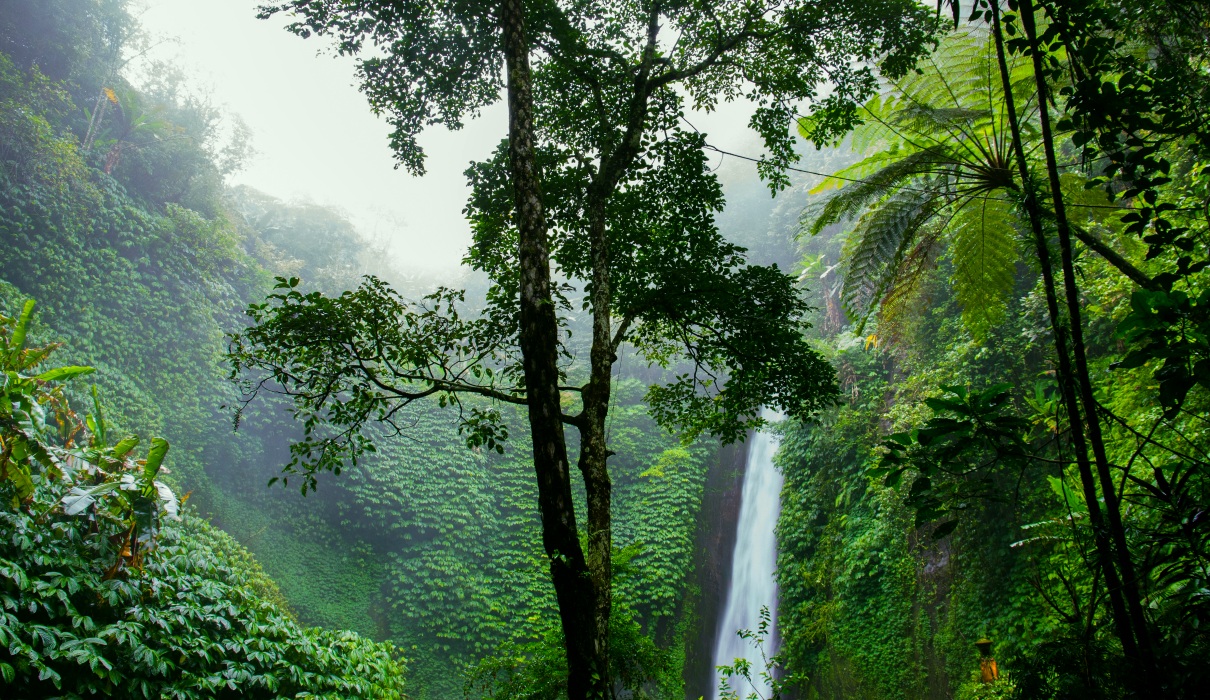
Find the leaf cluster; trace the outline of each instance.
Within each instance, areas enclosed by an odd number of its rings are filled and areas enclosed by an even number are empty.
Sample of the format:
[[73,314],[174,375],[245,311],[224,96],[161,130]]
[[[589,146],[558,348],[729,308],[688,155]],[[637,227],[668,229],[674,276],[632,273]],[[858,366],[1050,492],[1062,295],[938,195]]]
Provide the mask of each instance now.
[[1210,390],[1210,317],[1206,314],[1210,303],[1210,291],[1194,297],[1183,291],[1160,291],[1138,290],[1132,295],[1130,312],[1118,326],[1117,333],[1131,345],[1131,350],[1113,366],[1120,369],[1131,369],[1154,361],[1158,363],[1153,373],[1159,388],[1159,401],[1166,417],[1171,418],[1179,411],[1189,391],[1197,384]]
[[[1031,426],[1025,419],[1004,412],[1010,407],[1010,384],[997,384],[982,390],[973,390],[960,386],[943,387],[944,395],[924,400],[935,414],[918,429],[890,434],[882,444],[885,451],[878,466],[869,470],[868,476],[883,479],[885,485],[898,488],[906,474],[915,473],[904,502],[915,514],[915,525],[921,527],[947,516],[957,516],[973,499],[997,497],[989,474],[997,465],[1027,457],[1025,434]],[[959,524],[957,517],[953,517],[932,529],[933,539],[939,539],[953,532]]]
[[[921,285],[946,247],[953,265],[951,283],[963,306],[965,319],[977,338],[985,338],[990,328],[1003,319],[1006,301],[1016,278],[1019,183],[1014,173],[1017,166],[992,44],[985,32],[974,28],[949,34],[915,72],[888,83],[884,91],[861,107],[862,124],[852,134],[851,145],[866,157],[823,181],[812,193],[839,187],[839,191],[804,211],[804,230],[814,236],[833,224],[852,221],[843,258],[841,301],[860,329],[872,313],[880,310],[887,331],[898,328],[918,297]],[[1025,135],[1031,135],[1027,76],[1019,63],[1011,67],[1015,98],[1025,113]],[[807,136],[814,129],[811,119],[800,120],[799,131]]]
[[[339,474],[344,464],[376,449],[367,431],[371,424],[388,426],[398,434],[403,428],[396,415],[415,401],[433,396],[442,405],[462,406],[461,394],[470,393],[518,404],[525,402],[512,342],[516,329],[487,316],[464,320],[459,311],[465,293],[442,288],[411,304],[379,279],[369,276],[358,289],[331,298],[320,291],[300,292],[298,278],[279,278],[275,290],[265,302],[249,306],[250,327],[230,339],[231,380],[241,382],[245,407],[263,390],[283,392],[294,399],[293,412],[303,425],[303,439],[291,445],[293,458],[285,471],[302,473],[304,493],[316,486],[315,472],[330,470]],[[470,446],[501,450],[507,434],[498,411],[475,408],[459,422]]]

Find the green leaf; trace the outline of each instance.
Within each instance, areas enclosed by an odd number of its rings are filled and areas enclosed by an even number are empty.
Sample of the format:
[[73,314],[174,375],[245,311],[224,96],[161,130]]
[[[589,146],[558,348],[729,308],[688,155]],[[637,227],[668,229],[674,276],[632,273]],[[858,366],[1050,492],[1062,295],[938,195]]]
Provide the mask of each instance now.
[[121,440],[113,447],[112,454],[113,457],[120,460],[130,453],[131,450],[139,444],[140,440],[137,436],[130,436]]
[[54,381],[63,381],[78,376],[89,374],[95,372],[95,368],[86,366],[66,366],[52,369],[34,377],[34,379],[47,382]]
[[65,514],[72,516],[77,515],[93,505],[98,497],[115,491],[120,483],[116,481],[110,481],[90,487],[74,487],[62,500]]
[[161,467],[169,448],[169,443],[162,438],[153,438],[151,442],[151,447],[148,453],[143,472],[144,478],[147,482],[151,482],[158,473]]
[[16,491],[18,499],[22,501],[27,501],[34,492],[34,485],[30,476],[24,469],[17,466],[10,465],[7,474],[9,481],[11,481]]
[[1005,315],[1007,299],[1015,284],[1016,264],[1019,257],[1013,225],[1015,219],[1008,203],[1000,199],[981,198],[967,204],[955,218],[953,226],[952,256],[954,264],[952,279],[956,296],[962,307],[962,319],[977,342],[984,340],[991,329],[1002,321]]
[[[849,236],[844,253],[844,277],[841,290],[841,302],[852,317],[864,321],[892,287],[897,278],[901,263],[920,235],[920,230],[937,211],[938,202],[932,190],[912,189],[898,191],[860,219]],[[858,333],[865,326],[859,321]]]
[[86,423],[93,435],[95,445],[103,446],[108,446],[107,431],[107,425],[104,417],[104,413],[100,401],[97,387],[95,384],[91,386],[91,395],[93,400],[95,415],[91,415],[86,418]]
[[1083,499],[1078,497],[1067,485],[1064,480],[1054,476],[1048,476],[1047,478],[1051,489],[1058,497],[1064,505],[1064,508],[1069,508],[1074,512],[1087,512],[1087,506]]
[[32,299],[26,301],[17,322],[10,340],[9,349],[9,364],[14,364],[24,347],[29,323],[31,319],[35,303]]

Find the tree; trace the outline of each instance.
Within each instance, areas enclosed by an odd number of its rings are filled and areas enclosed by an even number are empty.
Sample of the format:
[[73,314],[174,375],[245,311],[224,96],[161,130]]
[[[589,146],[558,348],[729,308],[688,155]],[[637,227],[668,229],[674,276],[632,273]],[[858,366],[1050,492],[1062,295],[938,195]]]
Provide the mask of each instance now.
[[[824,180],[813,192],[840,189],[807,214],[807,231],[814,235],[835,222],[856,220],[848,239],[841,295],[848,314],[862,321],[878,309],[882,331],[895,327],[902,313],[911,306],[919,280],[944,248],[951,250],[954,267],[952,281],[970,331],[979,339],[1002,318],[1005,297],[1011,292],[1019,256],[1017,230],[1030,226],[1015,146],[1016,141],[997,64],[996,44],[984,27],[968,27],[949,35],[917,71],[893,83],[862,107],[863,124],[852,133],[852,147],[867,157]],[[1036,91],[1028,64],[1019,60],[1006,65],[1018,114],[1014,111],[1025,153],[1034,151],[1038,142]],[[1071,225],[1078,239],[1143,288],[1153,288],[1154,281],[1097,237],[1089,227],[1108,215],[1094,202],[1084,226]],[[1087,180],[1074,174],[1065,181],[1065,190],[1081,189]],[[1052,221],[1055,214],[1047,209],[1041,216]],[[810,131],[809,119],[799,129]]]
[[[916,284],[943,244],[949,246],[954,263],[954,286],[974,335],[981,336],[1002,316],[1002,301],[1014,283],[1017,256],[1014,220],[1032,232],[1032,245],[1041,269],[1057,357],[1058,373],[1087,504],[1096,535],[1098,563],[1103,571],[1123,647],[1132,658],[1138,614],[1131,621],[1128,607],[1138,608],[1138,593],[1124,589],[1124,541],[1111,542],[1115,518],[1120,529],[1120,512],[1106,467],[1094,476],[1087,446],[1100,444],[1086,404],[1082,413],[1077,400],[1079,362],[1072,361],[1084,351],[1070,319],[1079,320],[1078,303],[1073,311],[1074,277],[1064,266],[1065,297],[1058,297],[1048,227],[1061,220],[1068,239],[1063,265],[1070,265],[1070,234],[1075,228],[1066,217],[1059,180],[1054,180],[1047,208],[1028,153],[1040,144],[1047,154],[1046,168],[1055,159],[1044,97],[1030,102],[1038,93],[1036,65],[1010,65],[994,22],[990,41],[949,38],[944,68],[936,63],[927,74],[899,82],[887,99],[866,105],[869,124],[858,131],[873,132],[863,138],[882,146],[875,154],[837,175],[840,182],[870,173],[826,202],[810,227],[814,232],[839,219],[869,208],[854,230],[844,287],[845,300],[853,310],[866,314],[871,305],[880,305],[888,322],[910,303]],[[1151,286],[1151,279],[1084,230],[1081,238],[1138,283]],[[1105,516],[1099,509],[1098,477],[1107,505]],[[1060,298],[1069,299],[1066,319],[1058,306]]]
[[[362,430],[372,421],[391,421],[402,407],[430,395],[464,407],[462,423],[471,444],[498,448],[507,431],[493,407],[462,403],[468,393],[528,407],[543,529],[568,655],[569,697],[608,697],[611,530],[607,432],[612,368],[623,342],[675,375],[669,383],[653,386],[647,395],[658,422],[691,438],[706,432],[731,442],[761,424],[757,409],[766,403],[805,417],[834,395],[829,366],[801,337],[804,302],[780,270],[746,265],[742,250],[723,241],[713,222],[723,198],[702,154],[703,137],[685,126],[686,102],[709,110],[721,100],[748,98],[758,105],[751,123],[770,151],[759,167],[775,189],[788,183],[783,169],[797,158],[788,128],[798,102],[818,98],[818,85],[830,80],[833,92],[821,101],[820,139],[850,126],[855,108],[877,85],[873,60],[890,76],[902,75],[926,47],[935,23],[924,8],[904,0],[769,3],[549,2],[526,6],[519,0],[488,6],[458,1],[439,3],[297,0],[262,7],[262,15],[294,11],[294,33],[332,35],[342,53],[359,55],[358,74],[372,108],[392,121],[392,144],[401,165],[422,173],[425,155],[415,141],[420,129],[436,123],[452,128],[500,97],[500,57],[504,58],[510,139],[494,159],[468,170],[475,191],[467,210],[476,234],[467,260],[494,280],[484,315],[468,321],[457,311],[463,295],[444,289],[412,305],[375,280],[337,299],[299,292],[291,279],[265,304],[251,308],[254,325],[232,342],[234,372],[259,371],[248,385],[249,399],[271,382],[293,396],[307,431],[292,464],[312,487],[315,473],[373,446]],[[593,318],[587,377],[576,387],[565,329],[573,293]],[[587,553],[582,549],[573,506],[564,424],[580,431],[579,467],[587,494]],[[552,262],[569,283],[552,283]],[[565,408],[562,391],[579,398]]]
[[[1158,203],[1160,187],[1169,183],[1170,163],[1158,153],[1166,141],[1204,158],[1207,132],[1204,108],[1197,100],[1208,85],[1200,66],[1205,56],[1204,31],[1129,3],[1098,0],[1059,0],[1036,3],[1024,0],[1015,15],[999,16],[999,5],[989,2],[984,16],[992,20],[1001,57],[1007,47],[1030,58],[1039,101],[1038,123],[1046,170],[1046,193],[1051,199],[1062,274],[1066,319],[1059,318],[1052,281],[1047,279],[1049,310],[1060,356],[1060,376],[1088,504],[1103,560],[1111,554],[1116,570],[1103,562],[1118,634],[1126,654],[1139,670],[1135,689],[1152,694],[1165,684],[1142,592],[1143,580],[1128,542],[1118,487],[1114,482],[1101,424],[1103,416],[1089,368],[1073,244],[1073,227],[1066,210],[1070,198],[1061,187],[1055,130],[1069,129],[1089,171],[1098,172],[1112,201],[1120,194],[1132,211],[1120,218],[1128,232],[1145,234],[1149,259],[1166,258],[1167,268],[1134,296],[1138,299],[1164,292],[1178,282],[1197,288],[1190,278],[1210,263],[1187,254],[1204,235],[1204,226],[1177,226],[1169,213],[1179,208],[1171,202]],[[1161,470],[1150,489],[1161,509],[1172,503],[1173,490]],[[1104,525],[1091,481],[1088,447],[1105,507]],[[1066,97],[1065,117],[1052,126],[1051,104],[1060,107],[1056,95]],[[1161,389],[1166,414],[1174,413],[1180,400]],[[1040,226],[1034,225],[1045,269],[1050,267]],[[1192,3],[1193,15],[1205,17],[1205,3]],[[1210,381],[1185,379],[1184,392],[1198,381],[1210,387]],[[1189,465],[1183,478],[1188,479],[1199,467]],[[1146,304],[1135,304],[1136,310],[1147,317]],[[1196,558],[1201,554],[1196,545],[1187,552]],[[1021,35],[1005,42],[1003,34]],[[1064,345],[1069,338],[1071,361]]]
[[[1070,428],[1068,433],[1096,543],[1096,565],[1103,575],[1115,627],[1137,691],[1153,693],[1171,678],[1158,665],[1175,654],[1159,651],[1149,609],[1168,596],[1158,590],[1183,590],[1201,575],[1170,574],[1203,557],[1200,535],[1186,534],[1188,546],[1157,563],[1147,551],[1169,551],[1170,530],[1199,499],[1195,485],[1201,462],[1163,446],[1176,463],[1168,477],[1161,468],[1150,483],[1133,476],[1130,470],[1150,435],[1122,465],[1111,462],[1102,424],[1107,419],[1140,439],[1144,434],[1101,404],[1089,365],[1077,242],[1098,253],[1136,284],[1133,308],[1119,332],[1137,346],[1117,367],[1131,370],[1153,360],[1164,420],[1176,417],[1189,390],[1210,384],[1200,328],[1207,327],[1197,275],[1209,263],[1196,253],[1204,243],[1205,167],[1206,121],[1200,96],[1207,89],[1203,27],[1131,2],[1095,0],[1026,0],[1003,14],[999,2],[972,2],[972,20],[990,28],[1000,90],[984,114],[931,110],[929,120],[920,119],[925,107],[915,102],[875,129],[912,130],[903,152],[884,151],[866,181],[833,199],[820,221],[875,205],[858,226],[851,288],[893,312],[920,258],[945,226],[933,224],[980,193],[999,188],[1017,209],[1017,220],[1031,232],[1055,343],[1056,374]],[[1070,208],[1083,206],[1110,212],[1112,226],[1140,235],[1149,248],[1145,273],[1082,228]],[[1141,555],[1132,552],[1121,504],[1127,481],[1143,490],[1139,501],[1170,522],[1149,534]],[[1167,650],[1183,650],[1195,624],[1182,622],[1168,631]],[[1090,206],[1073,185],[1104,185],[1108,198]],[[969,149],[994,115],[987,154]],[[1080,158],[1060,161],[1062,140],[1069,135]],[[998,162],[1008,180],[997,185],[988,178]],[[956,248],[954,259],[961,295],[963,258]],[[891,216],[914,202],[918,216]],[[1204,2],[1189,6],[1192,17],[1205,17]],[[987,90],[994,93],[992,71],[987,71]],[[956,26],[963,9],[952,2]],[[1123,471],[1117,485],[1112,469]]]

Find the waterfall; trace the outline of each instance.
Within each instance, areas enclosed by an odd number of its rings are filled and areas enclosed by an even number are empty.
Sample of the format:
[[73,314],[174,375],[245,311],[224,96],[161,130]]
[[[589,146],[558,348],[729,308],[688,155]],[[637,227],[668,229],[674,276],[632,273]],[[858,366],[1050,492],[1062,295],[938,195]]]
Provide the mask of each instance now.
[[[753,679],[764,698],[769,696],[769,688],[762,686],[759,673],[764,670],[764,664],[753,644],[737,635],[738,630],[757,630],[760,622],[759,612],[762,606],[767,606],[773,619],[765,645],[765,652],[771,656],[775,651],[777,590],[774,576],[777,552],[775,529],[780,510],[780,494],[784,478],[772,463],[779,444],[776,437],[764,431],[752,435],[748,450],[729,585],[716,638],[714,666],[731,665],[737,657],[750,660]],[[772,423],[781,420],[783,415],[764,409],[761,416]],[[752,688],[737,688],[740,697],[746,697]],[[717,683],[712,696],[718,700]]]

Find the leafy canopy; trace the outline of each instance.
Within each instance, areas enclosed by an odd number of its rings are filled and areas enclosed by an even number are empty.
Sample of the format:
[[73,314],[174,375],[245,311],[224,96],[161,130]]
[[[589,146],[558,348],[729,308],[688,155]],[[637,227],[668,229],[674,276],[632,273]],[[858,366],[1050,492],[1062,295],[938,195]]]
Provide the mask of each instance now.
[[[764,402],[803,416],[831,400],[831,369],[802,338],[804,305],[787,274],[746,264],[742,250],[723,240],[713,219],[722,206],[721,191],[703,156],[704,139],[685,120],[688,107],[714,108],[720,100],[747,98],[758,104],[751,125],[763,138],[770,154],[760,167],[775,189],[786,184],[784,167],[796,159],[788,126],[800,101],[813,99],[825,78],[834,89],[822,103],[818,138],[851,123],[851,104],[874,91],[876,61],[887,75],[902,75],[928,43],[935,23],[927,11],[912,2],[789,3],[539,3],[526,8],[532,53],[534,105],[552,258],[566,283],[555,300],[568,329],[577,295],[594,315],[605,314],[614,352],[629,341],[650,361],[674,372],[673,381],[652,388],[648,397],[658,421],[691,439],[705,431],[733,441],[760,422],[757,409]],[[310,432],[296,449],[294,466],[335,470],[344,456],[355,457],[372,444],[359,434],[370,421],[389,421],[402,406],[433,393],[458,404],[457,393],[478,394],[504,402],[523,403],[518,354],[518,250],[506,148],[467,171],[474,191],[467,210],[476,238],[466,262],[487,272],[493,283],[482,319],[464,322],[452,291],[409,305],[374,280],[337,300],[285,292],[250,310],[255,326],[232,343],[233,374],[250,373],[249,397],[265,386],[285,387]],[[497,8],[461,2],[423,3],[299,1],[262,6],[262,16],[293,12],[292,32],[333,36],[340,52],[357,56],[360,81],[374,111],[387,115],[395,129],[391,142],[402,166],[421,173],[424,155],[415,139],[426,125],[454,127],[500,97]],[[471,443],[493,446],[505,432],[495,413],[478,409],[462,419]],[[563,343],[564,381],[574,374],[575,349]],[[609,296],[593,301],[597,280],[608,280]]]
[[[654,91],[681,82],[694,104],[707,109],[745,95],[760,106],[750,124],[761,133],[771,153],[769,175],[797,158],[785,128],[798,102],[818,97],[818,86],[826,80],[833,88],[817,107],[829,117],[819,121],[813,135],[820,141],[846,132],[856,121],[855,105],[876,88],[873,61],[889,76],[906,74],[929,42],[935,23],[927,9],[907,0],[842,0],[831,3],[697,0],[689,2],[603,2],[541,0],[526,5],[539,107],[555,98],[568,115],[578,113],[580,127],[568,120],[566,134],[549,136],[558,142],[571,133],[608,135],[617,144],[627,133],[621,128],[635,105],[628,90],[635,85]],[[300,36],[330,36],[341,54],[358,56],[357,76],[374,112],[386,116],[394,129],[390,142],[400,164],[417,173],[423,172],[425,155],[416,138],[425,127],[439,124],[455,130],[500,98],[503,87],[497,5],[462,0],[386,2],[382,0],[292,0],[261,5],[261,18],[288,11],[294,19],[287,28]]]

